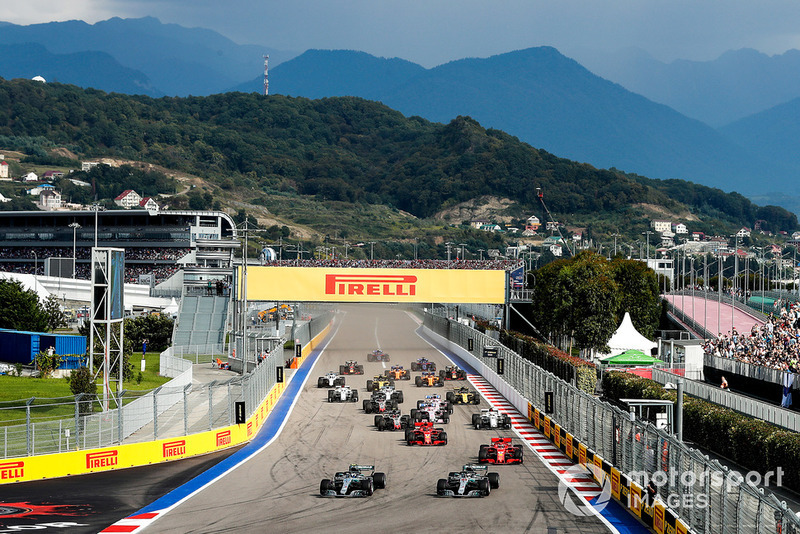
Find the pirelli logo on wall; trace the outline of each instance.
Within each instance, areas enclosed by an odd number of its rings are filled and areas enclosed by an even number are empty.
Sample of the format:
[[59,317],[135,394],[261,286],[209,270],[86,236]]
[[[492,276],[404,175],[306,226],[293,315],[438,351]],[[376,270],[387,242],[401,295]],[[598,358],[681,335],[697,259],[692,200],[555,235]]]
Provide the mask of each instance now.
[[118,464],[118,450],[111,450],[102,452],[88,453],[86,455],[86,469],[94,469],[112,467]]
[[165,459],[181,456],[186,454],[186,440],[176,440],[178,441],[164,442],[162,448],[162,454]]
[[231,444],[231,433],[230,429],[225,431],[221,431],[216,433],[216,446],[219,447],[226,446]]
[[337,268],[311,267],[248,267],[247,298],[253,300],[333,302],[437,302],[502,304],[505,300],[506,272],[501,270],[431,269]]
[[15,461],[11,462],[6,462],[0,463],[0,480],[9,480],[20,479],[24,477],[24,461]]
[[416,296],[416,287],[417,277],[409,275],[373,275],[367,274],[361,275],[325,274],[325,295],[334,295],[383,296]]

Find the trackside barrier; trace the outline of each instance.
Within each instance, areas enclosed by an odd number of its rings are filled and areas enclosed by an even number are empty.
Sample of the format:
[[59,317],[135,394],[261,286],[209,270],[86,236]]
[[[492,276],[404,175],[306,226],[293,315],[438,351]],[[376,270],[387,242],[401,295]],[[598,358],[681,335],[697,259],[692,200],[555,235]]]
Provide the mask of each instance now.
[[[630,414],[581,391],[474,329],[444,317],[424,312],[424,327],[428,336],[459,356],[479,372],[565,454],[589,470],[600,486],[610,483],[612,497],[657,533],[784,534],[800,532],[800,523],[792,512],[771,493],[766,494],[745,480],[737,484],[726,484],[735,476],[728,469],[647,422],[639,420],[631,421]],[[498,347],[497,356],[505,361],[503,377],[496,373],[498,359],[483,357],[485,346]],[[553,392],[553,414],[544,414],[544,392]],[[647,479],[657,481],[656,494],[652,499],[643,492]]]
[[[36,456],[25,456],[0,460],[0,484],[19,482],[107,471],[170,461],[213,452],[240,445],[252,439],[263,425],[285,389],[286,383],[276,383],[276,358],[269,358],[245,376],[238,378],[236,385],[226,384],[219,393],[223,406],[219,417],[201,413],[200,421],[193,422],[185,421],[181,428],[188,427],[190,432],[159,439],[151,439],[147,441],[89,448],[75,447],[81,449],[57,454],[44,454]],[[333,315],[326,317],[327,322],[314,327],[315,334],[303,348],[303,358],[320,344],[331,328]],[[246,419],[244,424],[233,424],[233,408],[236,401],[245,401]],[[212,385],[208,386],[207,406],[212,405]]]

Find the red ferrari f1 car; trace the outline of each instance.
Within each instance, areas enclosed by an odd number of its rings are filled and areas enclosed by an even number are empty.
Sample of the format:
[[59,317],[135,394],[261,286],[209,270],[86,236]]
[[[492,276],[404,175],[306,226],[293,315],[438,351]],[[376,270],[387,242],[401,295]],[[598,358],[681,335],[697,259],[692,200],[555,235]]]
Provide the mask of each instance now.
[[447,435],[444,429],[434,427],[432,422],[424,421],[426,422],[418,422],[414,423],[414,428],[407,429],[405,437],[408,445],[447,445]]
[[523,463],[523,450],[522,446],[516,444],[512,444],[512,438],[497,437],[491,439],[491,444],[487,445],[481,445],[478,456],[480,463],[505,464]]

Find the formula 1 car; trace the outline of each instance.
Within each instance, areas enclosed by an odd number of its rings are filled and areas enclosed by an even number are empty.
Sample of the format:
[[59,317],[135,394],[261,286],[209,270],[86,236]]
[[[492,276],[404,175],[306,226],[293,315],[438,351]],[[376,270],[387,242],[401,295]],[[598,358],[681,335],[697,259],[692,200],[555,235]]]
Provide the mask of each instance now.
[[491,444],[487,445],[481,445],[478,456],[480,463],[505,464],[523,463],[523,446],[512,444],[512,438],[505,438],[499,437],[491,439]]
[[421,357],[416,361],[411,363],[411,371],[436,371],[436,364],[430,361],[423,357]]
[[385,393],[386,397],[394,401],[398,404],[404,403],[404,396],[403,391],[397,389],[391,385],[382,387],[379,391],[372,394],[374,395],[377,393]]
[[338,386],[333,390],[328,390],[328,402],[358,402],[358,391],[350,388],[350,386]]
[[[364,497],[371,496],[375,489],[381,489],[385,488],[386,482],[386,477],[385,473],[375,472],[373,465],[358,465],[354,464],[349,466],[348,471],[336,473],[333,479],[322,479],[320,485],[320,493],[322,496],[343,497]],[[371,474],[364,474],[364,471],[371,471]]]
[[363,408],[366,413],[381,413],[390,411],[397,408],[397,402],[388,397],[384,392],[375,392],[370,399],[364,399],[362,404]]
[[392,369],[384,371],[384,375],[395,380],[410,380],[411,374],[409,370],[405,370],[401,365],[395,365],[390,368]]
[[424,399],[417,401],[417,408],[420,409],[428,405],[434,406],[449,414],[453,414],[453,409],[451,403],[447,401],[442,399],[441,395],[437,394],[433,394],[429,395],[426,395]]
[[318,388],[327,388],[345,385],[345,377],[337,375],[337,373],[330,371],[323,376],[318,378]]
[[482,409],[480,414],[472,414],[472,424],[477,429],[511,429],[511,420],[509,415],[500,413],[496,408],[490,408],[488,409]]
[[375,375],[372,380],[367,380],[366,385],[366,389],[369,391],[377,391],[387,386],[394,386],[395,382],[392,378],[380,375]]
[[367,362],[390,362],[390,355],[378,349],[371,352],[367,354]]
[[405,439],[408,445],[447,445],[447,435],[444,429],[440,428],[435,428],[433,422],[415,422],[413,428],[406,429]]
[[441,377],[437,375],[432,371],[423,371],[422,375],[415,377],[415,385],[418,387],[440,387],[444,385],[444,381]]
[[444,380],[467,380],[467,375],[466,371],[456,366],[448,366],[444,369],[439,371],[440,377]]
[[499,486],[499,473],[487,473],[487,467],[482,465],[463,465],[461,472],[450,472],[447,479],[439,479],[437,483],[437,495],[441,496],[462,497],[479,497],[488,496],[492,489],[497,489]]
[[346,361],[344,365],[340,365],[339,374],[346,375],[364,375],[364,370],[363,365],[359,365],[356,361]]
[[452,412],[452,407],[446,401],[442,401],[437,394],[436,396],[429,396],[423,401],[417,403],[418,409],[411,409],[411,418],[415,421],[428,421],[432,423],[449,423],[449,417]]
[[397,430],[414,427],[409,415],[401,415],[401,411],[396,409],[379,415],[375,415],[374,420],[375,425],[379,431],[390,430]]
[[469,404],[476,405],[480,404],[480,396],[477,392],[466,387],[460,387],[446,393],[446,399],[452,404]]

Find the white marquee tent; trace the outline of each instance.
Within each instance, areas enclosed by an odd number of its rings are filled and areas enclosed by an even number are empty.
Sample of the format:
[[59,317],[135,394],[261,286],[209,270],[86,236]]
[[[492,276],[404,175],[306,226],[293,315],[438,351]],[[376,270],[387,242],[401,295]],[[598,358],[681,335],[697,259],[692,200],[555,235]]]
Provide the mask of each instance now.
[[616,332],[612,336],[608,343],[610,349],[609,352],[602,355],[599,357],[615,356],[623,353],[628,350],[633,349],[643,351],[646,355],[650,355],[652,350],[657,347],[657,343],[649,340],[637,331],[632,322],[630,315],[626,312],[622,321]]

